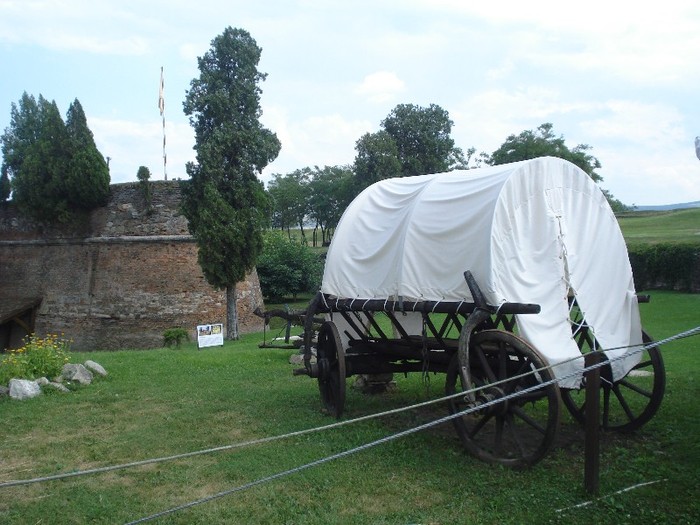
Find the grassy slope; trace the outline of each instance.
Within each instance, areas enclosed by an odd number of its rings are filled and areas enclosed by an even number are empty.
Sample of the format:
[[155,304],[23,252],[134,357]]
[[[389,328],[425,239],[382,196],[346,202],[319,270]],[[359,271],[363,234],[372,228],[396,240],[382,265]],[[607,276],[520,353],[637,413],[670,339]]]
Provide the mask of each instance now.
[[[252,523],[369,524],[616,523],[694,523],[700,511],[697,495],[697,472],[700,467],[697,371],[697,337],[669,344],[664,353],[669,380],[666,398],[658,415],[634,436],[606,436],[602,445],[601,493],[605,495],[642,482],[665,481],[602,499],[586,507],[555,512],[589,499],[583,490],[583,434],[564,413],[562,433],[556,450],[530,471],[516,472],[481,463],[464,454],[451,427],[433,429],[160,519],[155,523]],[[198,351],[192,344],[179,350],[99,352],[79,356],[103,363],[110,372],[109,377],[69,395],[48,395],[25,402],[0,400],[0,480],[32,477],[183,452],[332,423],[321,411],[315,382],[305,377],[292,377],[288,351],[256,348],[262,337],[258,333],[226,346]],[[330,431],[233,451],[111,473],[23,487],[0,489],[0,523],[123,523],[336,453],[445,414],[443,406]],[[651,304],[642,305],[646,329],[658,339],[697,325],[700,296],[654,292]],[[393,393],[371,398],[349,389],[346,419],[439,396],[444,376],[432,376],[429,390],[416,373],[408,378],[397,377],[398,389]]]
[[637,212],[623,215],[619,219],[619,223],[626,241],[630,244],[668,242],[683,242],[700,243],[700,207],[690,209],[676,210],[664,212]]

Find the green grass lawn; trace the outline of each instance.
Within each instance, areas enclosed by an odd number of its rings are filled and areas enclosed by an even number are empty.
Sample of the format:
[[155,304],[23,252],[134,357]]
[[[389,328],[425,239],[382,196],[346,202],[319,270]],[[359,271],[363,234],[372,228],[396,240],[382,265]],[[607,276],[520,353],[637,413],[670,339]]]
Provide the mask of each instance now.
[[[465,454],[451,425],[431,429],[159,519],[154,523],[201,524],[224,523],[279,524],[517,524],[528,523],[595,524],[697,523],[700,507],[697,496],[700,465],[700,420],[697,413],[700,338],[694,337],[668,344],[663,352],[668,378],[666,396],[657,416],[634,436],[604,435],[601,446],[601,498],[584,507],[569,508],[591,499],[583,489],[583,432],[565,412],[556,449],[533,468],[518,472],[482,463]],[[262,334],[253,334],[220,347],[197,350],[193,343],[178,349],[86,353],[74,357],[97,360],[107,368],[109,376],[70,394],[44,395],[26,402],[0,399],[0,481],[36,477],[187,452],[320,426],[334,422],[322,412],[316,380],[292,376],[288,350],[259,349]],[[447,414],[445,406],[437,406],[277,442],[126,470],[17,487],[0,488],[0,523],[17,524],[53,523],[124,523],[329,456]],[[349,388],[344,420],[442,396],[444,375],[432,375],[428,386],[418,374],[396,377],[396,391],[372,397]],[[641,305],[645,328],[658,340],[699,325],[700,295],[653,292],[651,303]],[[659,482],[612,496],[625,487],[657,481]]]
[[669,242],[674,243],[679,242],[700,243],[700,208],[692,208],[660,212],[636,212],[625,214],[618,218],[621,229],[628,244]]

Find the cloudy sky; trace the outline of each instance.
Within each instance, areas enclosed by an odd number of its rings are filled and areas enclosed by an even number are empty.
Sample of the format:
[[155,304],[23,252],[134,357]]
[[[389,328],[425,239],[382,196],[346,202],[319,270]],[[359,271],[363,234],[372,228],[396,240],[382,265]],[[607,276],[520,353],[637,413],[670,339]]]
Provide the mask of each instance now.
[[208,51],[211,41],[228,26],[247,29],[263,50],[259,71],[269,74],[262,86],[263,123],[283,142],[280,156],[263,172],[263,178],[305,167],[353,163],[355,142],[363,133],[378,131],[380,123],[397,104],[441,105],[454,121],[453,136],[458,146],[491,153],[511,135],[550,121],[569,146],[588,143],[602,164],[603,187],[627,204],[650,205],[700,200],[700,161],[696,156],[693,139],[700,134],[700,3],[696,0],[667,0],[646,6],[626,0],[590,0],[582,4],[555,0],[341,0],[192,1],[166,0],[0,0],[0,131],[9,125],[11,103],[18,102],[23,92],[56,101],[63,115],[76,97],[83,106],[100,152],[110,158],[112,182],[133,181],[139,166],[147,165],[155,178],[163,178],[162,125],[158,107],[160,72],[164,68],[168,178],[186,177],[184,163],[194,159],[193,132],[181,107],[191,80],[198,76],[197,57]]

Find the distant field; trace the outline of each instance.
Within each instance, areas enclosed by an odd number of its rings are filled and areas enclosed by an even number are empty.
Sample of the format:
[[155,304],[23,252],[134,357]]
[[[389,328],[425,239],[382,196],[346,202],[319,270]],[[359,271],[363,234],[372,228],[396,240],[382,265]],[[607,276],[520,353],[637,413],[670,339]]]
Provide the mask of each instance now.
[[[684,243],[700,243],[700,207],[674,210],[662,211],[643,211],[629,212],[618,216],[619,223],[624,236],[628,243],[657,243],[661,242]],[[313,228],[306,228],[304,232],[308,243],[312,247]],[[292,237],[301,240],[301,232],[297,227],[290,231]],[[317,249],[321,249],[319,240]],[[320,230],[318,234],[320,238]]]
[[691,209],[651,212],[633,212],[618,217],[622,232],[628,244],[669,242],[674,243],[700,243],[700,208],[691,208]]

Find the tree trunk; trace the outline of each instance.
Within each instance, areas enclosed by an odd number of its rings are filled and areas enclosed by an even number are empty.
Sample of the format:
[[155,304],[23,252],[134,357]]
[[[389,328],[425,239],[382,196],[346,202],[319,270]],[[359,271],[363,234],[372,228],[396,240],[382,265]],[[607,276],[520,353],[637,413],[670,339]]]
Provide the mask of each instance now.
[[306,240],[305,233],[303,225],[303,220],[301,220],[299,221],[299,225],[301,236],[301,240],[302,244],[306,245],[307,244]]
[[235,283],[226,287],[227,322],[226,325],[226,339],[231,340],[239,340],[237,305],[236,286]]

